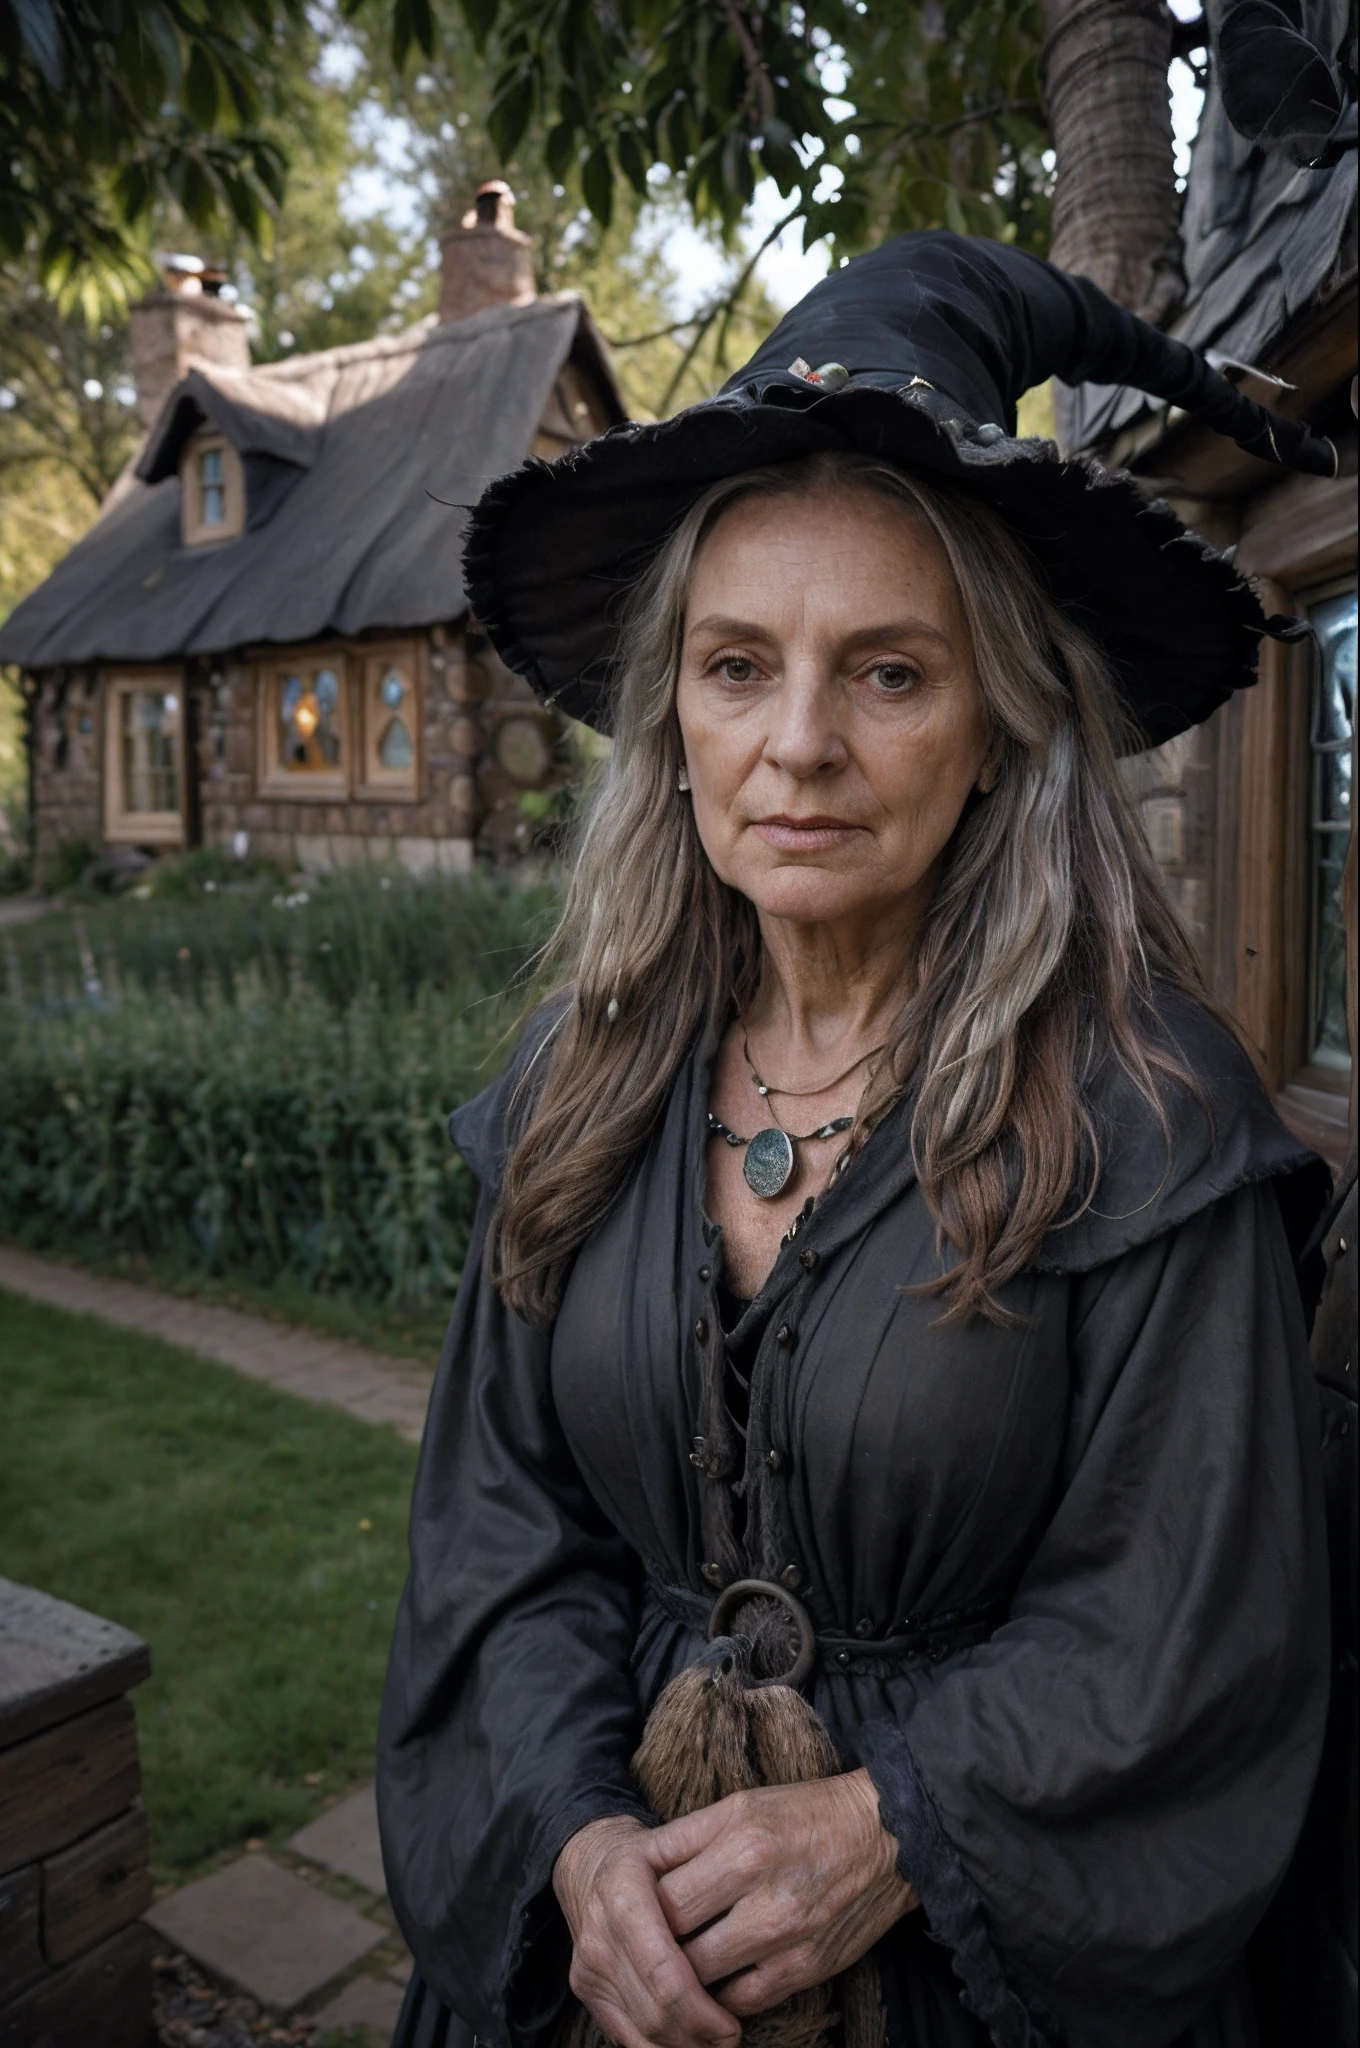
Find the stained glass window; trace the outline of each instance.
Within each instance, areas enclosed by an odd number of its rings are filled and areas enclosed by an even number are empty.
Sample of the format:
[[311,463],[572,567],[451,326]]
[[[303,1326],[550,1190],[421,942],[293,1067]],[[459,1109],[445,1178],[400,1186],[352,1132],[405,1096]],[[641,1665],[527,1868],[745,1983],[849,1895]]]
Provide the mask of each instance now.
[[309,672],[285,672],[278,678],[278,757],[280,767],[289,772],[303,774],[338,770],[342,762],[340,687],[335,671],[325,667]]
[[1311,1043],[1314,1062],[1341,1069],[1351,1064],[1346,1021],[1345,939],[1341,905],[1341,882],[1351,827],[1353,737],[1357,660],[1357,595],[1355,586],[1318,600],[1310,609],[1318,646],[1313,685],[1311,740],[1313,781],[1311,826],[1312,856]]
[[122,797],[124,812],[141,814],[178,812],[179,804],[180,701],[177,692],[156,690],[126,690],[117,699],[121,709]]
[[226,483],[223,450],[219,447],[203,450],[199,456],[199,516],[202,526],[223,526],[226,522]]
[[397,668],[387,668],[382,677],[378,693],[383,710],[380,717],[377,747],[377,762],[382,769],[395,772],[409,771],[413,767],[414,753],[411,732],[406,716],[409,712],[410,687]]

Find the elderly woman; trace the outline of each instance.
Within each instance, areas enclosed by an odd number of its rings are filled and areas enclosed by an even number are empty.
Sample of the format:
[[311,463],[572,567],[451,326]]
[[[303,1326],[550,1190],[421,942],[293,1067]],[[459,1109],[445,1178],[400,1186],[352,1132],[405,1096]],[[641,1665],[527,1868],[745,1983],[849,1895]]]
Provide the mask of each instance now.
[[[1308,1798],[1325,1713],[1327,1652],[1316,1430],[1293,1257],[1326,1191],[1320,1166],[1282,1129],[1205,987],[1122,793],[1116,754],[1183,728],[1247,680],[1264,619],[1232,572],[1132,490],[1006,432],[1015,393],[1046,373],[1134,378],[1262,447],[1263,418],[1192,356],[1033,258],[944,235],[903,238],[829,278],[719,398],[659,427],[620,430],[563,466],[530,465],[483,500],[468,549],[474,602],[508,661],[615,737],[587,814],[555,957],[561,976],[502,1080],[452,1120],[482,1199],[429,1417],[381,1735],[380,1804],[392,1900],[417,1962],[397,2039],[406,2048],[611,2040],[626,2048],[880,2046],[1247,2044],[1254,2037],[1246,1942],[1284,1872]],[[1330,469],[1330,449],[1276,421],[1277,454]]]

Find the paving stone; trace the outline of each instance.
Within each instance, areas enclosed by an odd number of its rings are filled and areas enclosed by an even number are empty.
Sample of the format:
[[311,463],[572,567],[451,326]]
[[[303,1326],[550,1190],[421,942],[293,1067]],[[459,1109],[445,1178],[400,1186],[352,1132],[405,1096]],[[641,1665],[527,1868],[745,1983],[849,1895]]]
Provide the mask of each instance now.
[[215,1975],[268,2006],[288,2010],[319,1991],[386,1937],[384,1931],[352,1908],[258,1854],[251,1854],[157,1902],[145,1916],[151,1927]]
[[236,1310],[173,1296],[157,1289],[96,1274],[0,1244],[0,1287],[74,1313],[95,1315],[118,1326],[153,1335],[309,1401],[339,1408],[371,1424],[394,1427],[407,1442],[420,1442],[432,1375],[410,1361],[388,1357],[351,1343],[284,1326]]
[[404,1994],[396,1984],[366,1976],[354,1979],[336,1998],[315,2015],[318,2034],[330,2029],[366,2025],[389,2039],[400,2013]]
[[342,1799],[293,1836],[286,1846],[309,1861],[319,1863],[380,1895],[385,1892],[374,1788],[371,1784]]

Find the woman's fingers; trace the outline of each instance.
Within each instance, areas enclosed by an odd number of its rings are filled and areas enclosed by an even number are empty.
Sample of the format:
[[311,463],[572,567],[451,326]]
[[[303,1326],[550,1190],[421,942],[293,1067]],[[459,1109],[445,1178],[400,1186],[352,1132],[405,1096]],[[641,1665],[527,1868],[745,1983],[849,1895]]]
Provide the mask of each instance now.
[[648,1836],[648,1856],[652,1867],[659,1875],[695,1857],[729,1825],[732,1802],[743,1795],[735,1794],[653,1829]]
[[[737,1903],[765,1885],[783,1857],[786,1846],[767,1809],[749,1795],[737,1793],[704,1812],[716,1817],[706,1831],[695,1831],[697,1841],[687,1860],[665,1869],[658,1882],[658,1893],[672,1933],[682,1939],[732,1909]],[[661,1854],[668,1859],[673,1852],[671,1844],[664,1844]]]
[[599,1923],[584,1930],[575,1947],[570,1981],[573,1991],[589,2009],[607,2036],[625,2048],[734,2048],[741,2034],[737,2020],[709,1996],[670,1934],[654,1897],[649,1900],[640,1890],[632,1895],[621,1888]]
[[554,1884],[574,1939],[570,1985],[609,2038],[624,2048],[738,2048],[740,2025],[705,1990],[667,1924],[646,1850],[649,1833],[634,1821],[611,1819],[590,1824],[567,1844],[554,1871]]

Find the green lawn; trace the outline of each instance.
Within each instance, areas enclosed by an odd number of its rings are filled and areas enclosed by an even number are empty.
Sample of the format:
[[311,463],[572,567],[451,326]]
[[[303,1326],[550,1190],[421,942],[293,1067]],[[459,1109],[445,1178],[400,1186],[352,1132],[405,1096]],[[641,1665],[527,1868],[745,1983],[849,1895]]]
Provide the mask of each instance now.
[[154,1673],[135,1696],[156,1875],[180,1878],[255,1835],[278,1840],[319,1811],[324,1797],[371,1773],[376,1714],[393,1614],[404,1575],[407,1502],[417,1453],[389,1432],[306,1404],[164,1344],[0,1293],[0,1571],[120,1622],[149,1640]]

